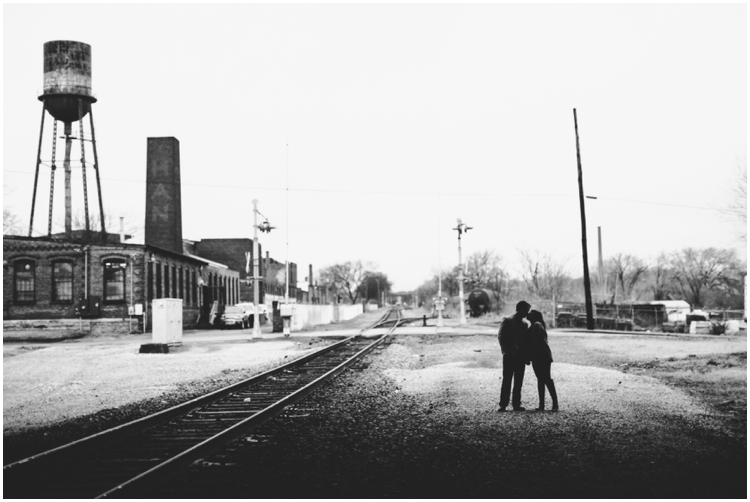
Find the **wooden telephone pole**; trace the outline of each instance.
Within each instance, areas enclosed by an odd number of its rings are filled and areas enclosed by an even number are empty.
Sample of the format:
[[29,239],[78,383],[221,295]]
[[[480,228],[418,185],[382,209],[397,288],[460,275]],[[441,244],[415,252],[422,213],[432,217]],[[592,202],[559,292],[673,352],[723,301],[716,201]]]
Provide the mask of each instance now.
[[582,233],[582,244],[583,260],[584,282],[587,322],[587,330],[594,330],[593,311],[588,264],[585,209],[582,170],[576,110],[574,107],[574,119],[576,140],[578,175],[579,192],[581,219]]

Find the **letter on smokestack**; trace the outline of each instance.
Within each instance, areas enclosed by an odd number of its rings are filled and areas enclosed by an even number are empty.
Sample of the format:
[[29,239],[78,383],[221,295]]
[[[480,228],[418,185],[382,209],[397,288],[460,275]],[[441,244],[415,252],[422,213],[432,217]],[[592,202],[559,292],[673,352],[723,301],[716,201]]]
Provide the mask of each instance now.
[[181,196],[179,142],[175,137],[147,138],[147,173],[145,243],[163,249],[182,254],[183,250],[181,218]]

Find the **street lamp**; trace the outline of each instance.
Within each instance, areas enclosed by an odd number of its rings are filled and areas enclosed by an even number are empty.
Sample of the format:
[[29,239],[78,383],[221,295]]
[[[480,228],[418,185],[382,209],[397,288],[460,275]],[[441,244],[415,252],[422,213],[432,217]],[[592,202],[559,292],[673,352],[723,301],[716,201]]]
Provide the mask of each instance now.
[[253,256],[253,274],[254,288],[253,292],[254,308],[254,319],[252,337],[257,338],[261,337],[259,314],[259,283],[260,279],[259,272],[259,260],[258,229],[262,232],[270,232],[274,227],[270,226],[267,217],[262,224],[258,225],[258,215],[260,214],[257,208],[258,200],[253,200],[254,223]]
[[459,294],[460,312],[459,325],[463,326],[467,324],[465,316],[464,294],[463,287],[464,280],[463,271],[461,249],[461,237],[462,233],[467,232],[474,227],[469,227],[459,218],[457,218],[457,227],[452,229],[458,231],[458,246],[459,268],[459,274],[458,278],[459,284]]

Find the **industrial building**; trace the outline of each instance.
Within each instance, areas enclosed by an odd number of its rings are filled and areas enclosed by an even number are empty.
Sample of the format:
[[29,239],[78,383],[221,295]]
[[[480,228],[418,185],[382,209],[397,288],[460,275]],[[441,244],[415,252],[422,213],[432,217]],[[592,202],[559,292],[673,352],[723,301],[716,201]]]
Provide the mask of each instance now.
[[[120,236],[97,232],[72,233],[68,236],[27,237],[7,236],[3,238],[4,259],[4,322],[6,330],[23,329],[24,323],[7,324],[5,321],[53,319],[74,321],[86,319],[87,330],[94,333],[114,332],[125,333],[150,329],[151,316],[149,306],[154,298],[178,298],[183,300],[183,326],[187,328],[211,324],[218,308],[240,301],[240,272],[208,258],[185,253],[182,236],[179,173],[179,143],[176,138],[148,138],[145,245],[121,243]],[[83,322],[55,323],[59,330],[82,329]]]
[[[254,301],[252,280],[253,241],[249,238],[189,240],[183,239],[179,141],[173,137],[147,138],[147,170],[144,244],[128,244],[122,231],[119,235],[106,232],[93,119],[93,103],[97,102],[91,87],[91,46],[70,40],[44,43],[44,90],[39,98],[43,104],[37,160],[28,236],[3,236],[3,306],[4,338],[12,338],[14,332],[42,328],[52,338],[67,336],[70,331],[95,334],[144,332],[151,329],[152,318],[150,308],[152,300],[163,298],[182,299],[183,328],[210,326],[224,305]],[[270,287],[269,300],[279,300],[286,295],[294,302],[325,303],[328,298],[326,289],[312,285],[312,264],[307,279],[298,285],[296,264],[290,262],[281,287],[275,275],[287,265],[274,260],[266,253],[265,259],[259,260],[260,276],[268,279],[260,283],[259,301],[270,305],[265,296]],[[63,123],[64,152],[65,232],[58,234],[51,233],[54,204],[58,121]],[[51,168],[47,236],[32,237],[37,199],[39,171],[43,165]],[[84,185],[85,229],[72,229],[72,167],[80,168]],[[100,229],[90,229],[86,174],[89,167],[94,169],[99,202]],[[53,117],[51,162],[42,162],[42,148],[46,115]],[[80,165],[70,159],[74,141],[79,141],[81,156]],[[91,120],[88,135],[84,129],[84,118],[87,114]],[[93,163],[86,161],[86,148],[93,152]]]

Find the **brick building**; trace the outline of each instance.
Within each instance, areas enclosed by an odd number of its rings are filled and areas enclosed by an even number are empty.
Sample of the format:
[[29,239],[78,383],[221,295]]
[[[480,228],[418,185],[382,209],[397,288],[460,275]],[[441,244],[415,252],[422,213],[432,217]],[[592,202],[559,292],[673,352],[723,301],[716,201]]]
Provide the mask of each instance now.
[[134,318],[138,330],[150,329],[151,315],[149,307],[154,298],[179,298],[183,300],[183,327],[187,328],[209,323],[219,306],[236,304],[240,298],[240,271],[212,259],[185,253],[183,248],[182,233],[179,143],[176,138],[162,138],[148,138],[145,237],[145,244],[123,244],[117,235],[94,232],[37,238],[14,236],[3,236],[3,254],[4,328],[7,321],[65,319],[121,319],[120,325],[109,323],[111,331],[132,332]]
[[127,325],[111,328],[116,331],[144,330],[143,320],[150,330],[151,316],[148,308],[154,298],[179,298],[183,300],[183,326],[187,328],[208,322],[213,302],[230,305],[239,302],[240,279],[238,272],[226,266],[203,258],[177,253],[147,245],[78,242],[43,238],[3,236],[3,321],[15,320],[72,319],[83,318],[127,320]]
[[[239,302],[254,302],[254,288],[252,280],[253,272],[253,240],[248,238],[226,238],[222,239],[204,239],[197,241],[184,240],[184,251],[189,254],[224,264],[234,270],[240,271],[240,283]],[[259,291],[260,303],[267,303],[266,298],[267,294],[275,297],[284,295],[285,285],[276,279],[278,271],[285,268],[285,264],[272,259],[266,252],[266,256],[259,261],[259,274],[263,279],[259,285]],[[290,279],[289,294],[291,298],[297,298],[297,267],[296,263],[290,263],[289,271]],[[259,243],[259,256],[263,257],[262,244]]]

